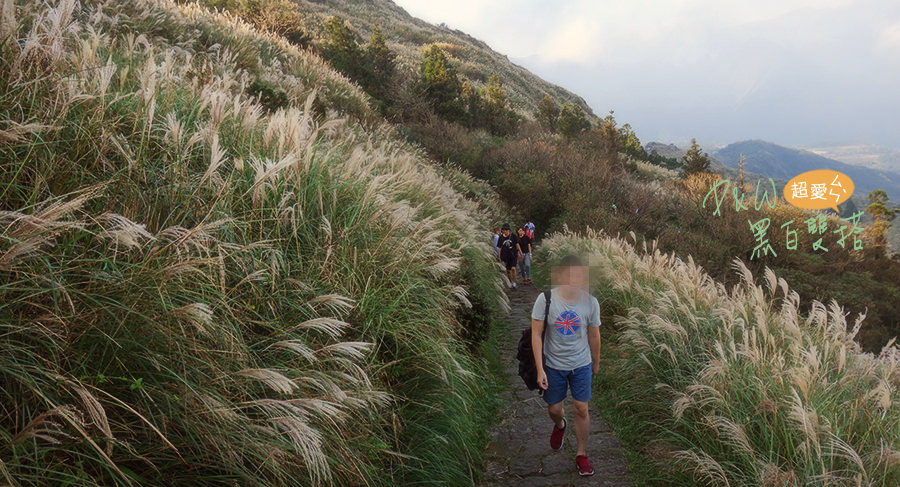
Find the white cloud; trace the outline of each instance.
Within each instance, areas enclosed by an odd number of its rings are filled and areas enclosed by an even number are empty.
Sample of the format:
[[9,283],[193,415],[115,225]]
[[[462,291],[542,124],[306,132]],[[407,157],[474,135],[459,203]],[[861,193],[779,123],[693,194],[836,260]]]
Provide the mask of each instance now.
[[536,54],[542,62],[589,62],[602,54],[604,41],[599,34],[599,28],[598,23],[587,18],[578,18],[554,28],[552,32],[544,35],[540,47]]
[[900,48],[900,22],[898,22],[885,28],[884,28],[879,36],[879,43],[880,47],[890,49],[896,49]]
[[432,22],[444,22],[478,37],[537,73],[584,96],[599,114],[611,109],[649,139],[666,134],[726,142],[749,137],[771,138],[796,145],[811,141],[871,137],[880,143],[900,147],[900,123],[894,113],[900,106],[900,92],[894,86],[900,75],[900,1],[890,0],[564,0],[549,2],[542,0],[395,0],[413,14]]

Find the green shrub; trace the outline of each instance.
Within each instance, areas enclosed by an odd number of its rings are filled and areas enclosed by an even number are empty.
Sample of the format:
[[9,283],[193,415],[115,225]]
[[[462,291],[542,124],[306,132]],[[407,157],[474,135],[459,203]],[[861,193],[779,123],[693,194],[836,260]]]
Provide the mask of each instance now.
[[289,100],[286,93],[282,90],[278,89],[274,84],[266,81],[257,79],[250,84],[247,89],[247,94],[251,97],[258,100],[260,104],[270,111],[274,111],[289,106]]

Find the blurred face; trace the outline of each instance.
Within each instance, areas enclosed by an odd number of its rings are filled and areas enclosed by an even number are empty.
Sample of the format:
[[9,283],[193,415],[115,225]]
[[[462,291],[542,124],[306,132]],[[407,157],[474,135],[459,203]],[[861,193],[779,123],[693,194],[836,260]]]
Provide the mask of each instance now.
[[519,235],[520,237],[524,235],[524,230],[522,230],[521,228],[517,230],[518,237]]
[[568,276],[568,286],[582,288],[586,289],[589,283],[589,269],[585,266],[575,266],[567,268]]
[[554,287],[558,287],[565,291],[570,291],[574,289],[580,289],[587,290],[589,282],[589,269],[585,266],[578,266],[564,267],[554,266],[551,272],[551,282]]
[[503,229],[502,231],[502,235],[504,236],[508,236],[510,234],[510,230],[508,229]]

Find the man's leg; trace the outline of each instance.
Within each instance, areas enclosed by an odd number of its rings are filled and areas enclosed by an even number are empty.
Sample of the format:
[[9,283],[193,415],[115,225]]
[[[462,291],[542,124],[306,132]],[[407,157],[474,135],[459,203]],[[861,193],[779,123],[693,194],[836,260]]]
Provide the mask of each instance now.
[[577,445],[577,450],[576,455],[586,455],[586,450],[590,429],[590,420],[588,402],[584,402],[575,400],[573,403],[574,415],[575,417],[574,422]]
[[577,450],[576,455],[586,455],[586,451],[590,429],[589,405],[589,401],[591,397],[591,382],[592,376],[591,365],[587,365],[579,368],[572,371],[569,377],[570,385],[572,391],[575,429],[577,444]]
[[516,262],[511,258],[507,260],[506,259],[505,263],[507,270],[507,276],[512,286],[516,284]]
[[553,421],[555,426],[560,429],[566,426],[564,422],[565,418],[564,409],[564,404],[561,400],[559,403],[548,405],[548,412],[550,417]]
[[545,371],[547,375],[548,387],[543,393],[543,397],[548,406],[548,413],[554,424],[551,432],[550,441],[550,446],[552,450],[561,450],[565,433],[567,428],[563,403],[567,393],[568,387],[568,383],[565,372],[556,370],[549,367],[545,367]]

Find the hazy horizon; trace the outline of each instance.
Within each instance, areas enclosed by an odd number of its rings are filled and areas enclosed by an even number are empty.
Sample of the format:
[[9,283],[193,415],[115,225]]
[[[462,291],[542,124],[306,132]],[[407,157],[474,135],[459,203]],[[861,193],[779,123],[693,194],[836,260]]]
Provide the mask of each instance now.
[[681,142],[695,138],[708,144],[723,145],[740,140],[762,139],[793,147],[816,147],[868,143],[900,150],[900,91],[895,88],[900,75],[900,4],[884,0],[794,0],[721,3],[710,0],[612,2],[608,1],[566,0],[551,4],[537,0],[481,2],[474,0],[394,0],[414,16],[463,31],[488,43],[491,47],[540,76],[581,95],[600,117],[613,109],[619,122],[631,124],[643,141]]

